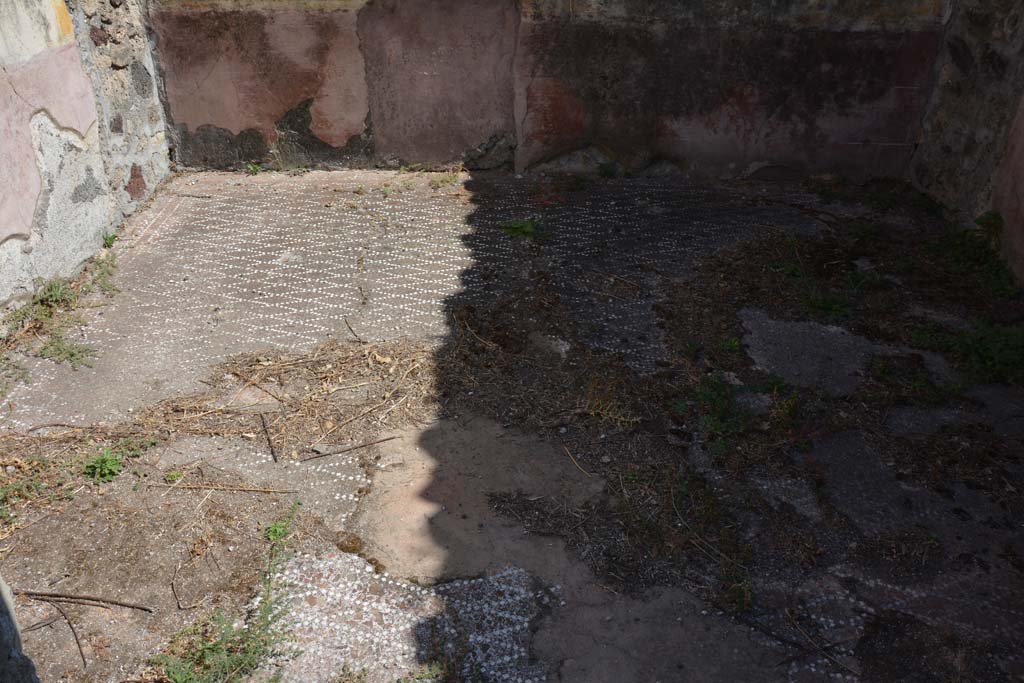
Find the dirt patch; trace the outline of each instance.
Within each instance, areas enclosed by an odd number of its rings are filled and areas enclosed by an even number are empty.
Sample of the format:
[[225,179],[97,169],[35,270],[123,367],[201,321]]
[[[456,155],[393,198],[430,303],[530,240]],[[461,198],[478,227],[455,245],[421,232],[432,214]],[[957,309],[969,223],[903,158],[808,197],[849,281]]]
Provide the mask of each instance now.
[[[563,681],[618,681],[640,677],[658,681],[690,676],[704,680],[773,680],[782,674],[772,670],[773,654],[744,629],[711,612],[697,598],[683,590],[657,590],[648,595],[630,597],[615,589],[618,583],[596,574],[561,541],[541,527],[530,509],[543,509],[553,525],[569,519],[577,531],[586,528],[586,511],[603,504],[605,482],[582,471],[564,447],[478,417],[459,419],[442,419],[423,428],[404,431],[383,468],[375,474],[373,487],[361,503],[355,524],[368,552],[393,574],[429,584],[444,580],[493,574],[509,567],[521,567],[550,591],[557,601],[548,607],[549,613],[534,626],[531,653]],[[681,640],[690,644],[686,649],[676,646]]]
[[[430,358],[424,346],[405,342],[379,345],[329,343],[306,355],[253,355],[235,358],[215,370],[206,393],[174,398],[140,412],[133,422],[109,426],[42,425],[30,434],[5,433],[1,494],[3,498],[4,576],[16,589],[95,595],[146,605],[152,612],[71,605],[67,609],[82,647],[81,655],[63,622],[52,622],[27,631],[24,644],[44,680],[100,681],[136,670],[147,656],[165,646],[174,632],[219,612],[241,618],[265,574],[274,525],[297,501],[303,504],[287,525],[290,552],[309,553],[357,549],[344,524],[369,481],[364,472],[374,463],[376,433],[424,415],[431,403]],[[53,612],[49,604],[21,598],[19,617],[27,628],[47,621]]]

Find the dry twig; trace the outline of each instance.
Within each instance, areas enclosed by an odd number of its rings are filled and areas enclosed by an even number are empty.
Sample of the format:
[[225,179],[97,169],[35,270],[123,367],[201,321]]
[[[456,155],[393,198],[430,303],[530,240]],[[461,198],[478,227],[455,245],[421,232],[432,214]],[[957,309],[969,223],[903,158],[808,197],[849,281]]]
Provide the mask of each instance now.
[[87,669],[87,661],[83,651],[79,637],[73,624],[66,612],[56,603],[51,603],[54,608],[59,612],[67,624],[73,636],[83,664],[83,670]]
[[87,604],[94,606],[107,608],[111,605],[123,607],[151,613],[155,610],[145,606],[112,599],[83,595],[23,590],[16,590],[12,592],[17,595],[39,601],[50,602],[74,602],[78,604]]
[[297,489],[278,489],[247,487],[213,484],[192,484],[188,485],[162,484],[152,483],[147,486],[161,488],[175,488],[187,490],[204,490],[234,492],[273,493],[298,493]]
[[345,448],[340,450],[321,453],[302,459],[301,462],[306,462],[325,457],[347,453],[374,445],[401,438],[397,436],[393,436]]

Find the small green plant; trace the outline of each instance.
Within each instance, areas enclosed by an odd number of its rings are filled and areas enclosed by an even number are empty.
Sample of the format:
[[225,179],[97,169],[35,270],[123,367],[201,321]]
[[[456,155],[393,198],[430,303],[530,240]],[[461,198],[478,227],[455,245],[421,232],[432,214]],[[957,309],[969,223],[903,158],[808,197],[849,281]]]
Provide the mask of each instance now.
[[68,281],[60,278],[47,281],[40,289],[34,299],[34,303],[51,308],[73,308],[77,300],[76,294]]
[[283,520],[279,520],[274,522],[265,529],[265,536],[269,541],[274,542],[280,541],[288,535],[290,531],[288,522]]
[[3,319],[3,323],[10,327],[36,327],[45,335],[55,331],[59,333],[70,323],[67,314],[77,303],[77,293],[68,281],[60,278],[47,281],[39,287],[31,302],[7,314]]
[[702,349],[701,343],[694,339],[686,339],[683,345],[683,356],[692,362],[697,361],[700,356]]
[[145,439],[141,440],[130,438],[125,438],[117,441],[113,447],[114,450],[129,459],[139,457],[145,453],[148,449],[156,445],[157,441],[153,439]]
[[946,279],[955,279],[964,286],[975,287],[983,291],[987,295],[1001,297],[1012,297],[1020,294],[1020,289],[1009,269],[993,248],[992,236],[983,226],[981,230],[961,230],[949,232],[942,238],[929,245],[928,249],[941,266],[942,277]]
[[444,187],[458,184],[460,179],[460,169],[453,169],[444,173],[437,175],[429,181],[430,188],[436,191]]
[[23,479],[16,480],[10,483],[0,486],[0,504],[7,506],[20,501],[28,500],[44,488],[44,484],[34,476],[30,476]]
[[104,248],[108,249],[112,248],[115,243],[118,239],[117,235],[113,233],[107,233],[103,235],[102,242]]
[[719,373],[702,378],[695,395],[697,409],[699,412],[701,425],[710,439],[734,436],[742,433],[748,428],[749,414],[736,402],[734,389]]
[[120,474],[123,469],[123,459],[122,455],[105,447],[101,452],[86,462],[83,467],[83,472],[86,477],[92,480],[96,483],[109,483]]
[[178,470],[172,470],[165,473],[164,477],[165,483],[172,484],[182,479],[184,475],[182,471]]
[[263,170],[260,164],[254,161],[249,161],[246,165],[246,173],[251,176],[259,175]]
[[40,348],[39,355],[44,358],[58,362],[66,362],[76,369],[83,366],[91,368],[91,362],[95,355],[95,350],[88,345],[69,341],[58,331],[52,331],[49,336]]
[[845,297],[839,294],[823,290],[815,285],[811,285],[804,296],[804,303],[807,309],[813,314],[830,321],[838,321],[849,317],[852,310],[851,302]]
[[995,325],[984,322],[978,322],[965,330],[950,330],[936,326],[928,326],[916,329],[911,335],[912,343],[921,348],[951,354],[973,382],[1001,382],[1017,384],[1024,384],[1024,327]]
[[721,348],[727,353],[739,353],[742,349],[742,344],[739,338],[731,338],[724,341]]
[[518,238],[536,239],[539,235],[540,221],[536,218],[528,218],[505,221],[498,225],[509,237]]
[[744,569],[727,564],[723,564],[717,578],[716,592],[717,604],[727,612],[734,615],[744,613],[753,607],[755,597],[752,585]]
[[89,270],[89,274],[88,285],[97,287],[103,292],[107,294],[115,294],[118,290],[113,281],[113,277],[116,271],[116,257],[112,252],[105,255],[98,257],[93,261]]
[[297,500],[291,506],[286,514],[280,519],[275,521],[265,529],[264,534],[268,541],[276,545],[291,533],[293,523],[300,504]]

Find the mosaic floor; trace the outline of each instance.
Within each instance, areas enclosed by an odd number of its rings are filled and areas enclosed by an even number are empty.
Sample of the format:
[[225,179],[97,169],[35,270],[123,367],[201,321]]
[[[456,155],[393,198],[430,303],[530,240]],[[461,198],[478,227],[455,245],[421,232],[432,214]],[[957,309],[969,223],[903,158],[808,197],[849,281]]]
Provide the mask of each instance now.
[[[664,350],[652,310],[661,278],[685,275],[698,257],[765,228],[814,231],[817,224],[797,210],[750,195],[687,186],[677,179],[639,179],[603,182],[598,191],[561,193],[532,178],[467,179],[464,185],[431,186],[429,177],[387,172],[313,173],[295,176],[204,173],[180,175],[163,188],[150,207],[133,218],[115,249],[119,265],[115,282],[121,292],[102,305],[86,310],[80,339],[98,351],[93,366],[76,370],[38,359],[24,358],[32,382],[15,387],[2,405],[0,428],[20,430],[47,423],[83,423],[124,419],[133,410],[198,386],[216,363],[235,353],[264,349],[306,351],[329,336],[380,339],[411,337],[442,342],[447,332],[446,313],[461,304],[491,301],[523,276],[522,242],[502,228],[510,220],[540,219],[536,240],[543,243],[541,260],[554,289],[594,349],[620,352],[638,372],[651,371]],[[341,553],[324,557],[299,557],[287,565],[283,577],[292,591],[294,630],[304,652],[281,671],[287,681],[328,681],[342,664],[373,665],[370,680],[393,680],[392,672],[415,670],[431,646],[474,669],[460,673],[468,680],[541,682],[550,671],[530,657],[530,641],[537,617],[560,599],[524,570],[513,567],[473,580],[455,581],[427,589],[377,573],[361,558]],[[356,457],[282,471],[257,444],[218,444],[217,466],[241,469],[254,483],[287,479],[303,489],[302,501],[330,518],[330,527],[344,528],[359,501],[359,491],[369,484]],[[630,284],[630,297],[608,293],[608,278]],[[186,458],[212,445],[185,441],[176,446]]]
[[[507,272],[518,268],[515,239],[500,229],[503,222],[541,217],[545,257],[558,294],[587,330],[593,348],[623,352],[637,370],[650,370],[660,353],[660,334],[651,311],[656,283],[663,275],[684,275],[696,257],[762,228],[783,226],[791,230],[815,230],[815,222],[794,209],[740,194],[687,186],[676,179],[633,179],[603,183],[599,192],[558,193],[532,179],[471,180],[432,189],[428,177],[390,172],[310,173],[298,176],[201,173],[177,176],[129,224],[126,237],[117,245],[119,295],[87,313],[80,339],[98,351],[93,367],[74,370],[37,359],[23,359],[32,382],[13,389],[0,410],[3,427],[21,429],[44,422],[117,421],[133,409],[195,386],[213,364],[232,354],[264,348],[304,351],[331,335],[384,339],[406,336],[443,340],[446,307],[496,296]],[[607,294],[607,277],[628,281],[635,290],[628,299]]]

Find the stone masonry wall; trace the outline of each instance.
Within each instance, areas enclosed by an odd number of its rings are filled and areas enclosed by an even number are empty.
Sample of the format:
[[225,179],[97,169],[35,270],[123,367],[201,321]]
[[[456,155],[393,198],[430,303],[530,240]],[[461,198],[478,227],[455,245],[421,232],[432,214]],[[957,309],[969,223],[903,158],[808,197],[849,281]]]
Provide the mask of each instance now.
[[73,16],[80,49],[96,95],[99,133],[116,212],[112,219],[115,223],[135,211],[170,171],[166,128],[153,59],[148,39],[142,0],[74,0],[75,12]]
[[[102,47],[94,43],[88,10],[101,30],[106,19],[107,31],[134,60],[124,68],[141,85],[143,73],[131,63],[150,64],[138,0],[85,0],[67,5],[60,0],[21,0],[0,5],[0,137],[0,165],[5,171],[0,191],[0,303],[29,297],[39,282],[57,276],[69,276],[100,247],[104,233],[112,231],[168,172],[161,109],[156,94],[152,68],[148,66],[149,100],[122,92],[117,67],[108,66]],[[113,134],[111,122],[118,113],[125,122],[120,135]]]
[[627,167],[639,168],[666,159],[697,172],[738,174],[766,164],[855,175],[902,175],[906,170],[929,97],[949,0],[788,0],[768,3],[728,0],[153,0],[150,8],[178,160],[188,165],[236,167],[247,161],[376,165],[465,163],[472,168],[511,164],[522,170],[576,150],[593,147]]
[[1024,282],[1024,97],[1021,97],[1015,119],[1010,131],[1002,160],[995,174],[991,206],[1004,220],[1002,245],[1005,257],[1020,281]]
[[949,20],[939,67],[939,77],[931,105],[922,130],[922,140],[913,159],[910,176],[921,189],[962,212],[967,221],[995,208],[1002,214],[1005,222],[1003,241],[1008,259],[1020,277],[1024,278],[1024,209],[1020,206],[1024,191],[1024,117],[1019,113],[1024,85],[1024,4],[1019,0],[960,0]]

